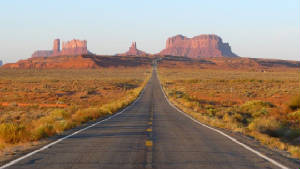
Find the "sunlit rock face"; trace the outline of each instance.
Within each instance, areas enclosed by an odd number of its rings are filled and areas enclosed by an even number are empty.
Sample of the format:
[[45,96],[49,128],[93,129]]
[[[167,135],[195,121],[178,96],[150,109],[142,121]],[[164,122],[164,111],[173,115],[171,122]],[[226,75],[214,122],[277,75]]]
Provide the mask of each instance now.
[[124,53],[120,54],[116,54],[119,56],[145,56],[150,55],[145,52],[138,49],[137,50],[136,42],[132,42],[132,45],[130,46],[128,51]]
[[182,35],[177,35],[173,37],[168,38],[166,42],[166,48],[162,50],[162,51],[158,54],[163,55],[182,56],[194,58],[203,57],[239,57],[231,51],[231,48],[228,43],[223,43],[222,39],[219,36],[210,34],[208,35],[204,34],[206,35],[201,35],[193,37],[194,38],[189,38]]
[[86,40],[82,40],[74,39],[70,41],[64,42],[62,44],[62,48],[60,51],[60,39],[55,39],[53,43],[53,50],[39,50],[35,51],[32,55],[32,57],[40,57],[59,56],[72,56],[88,54],[93,54],[87,50],[87,42]]

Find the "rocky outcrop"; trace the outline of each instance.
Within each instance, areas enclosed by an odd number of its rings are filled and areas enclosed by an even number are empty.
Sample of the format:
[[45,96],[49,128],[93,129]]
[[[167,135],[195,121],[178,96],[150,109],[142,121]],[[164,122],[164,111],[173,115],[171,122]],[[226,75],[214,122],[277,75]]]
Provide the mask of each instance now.
[[60,51],[60,39],[55,39],[53,43],[53,55],[59,55]]
[[262,59],[254,58],[232,57],[204,57],[199,59],[195,59],[186,57],[176,56],[166,56],[158,62],[161,67],[172,68],[186,68],[198,70],[200,69],[219,70],[235,70],[261,72],[276,71],[280,72],[291,71],[296,71],[299,69],[300,63],[299,61],[281,60],[275,59]]
[[121,68],[127,67],[146,66],[150,66],[152,60],[147,57],[136,57],[108,56],[86,55],[81,55],[77,56],[62,56],[44,57],[40,57],[30,58],[25,60],[21,60],[15,63],[9,63],[2,66],[1,68],[8,69],[91,69],[107,67],[123,67]]
[[39,50],[35,51],[32,55],[32,57],[48,57],[52,55],[53,51],[51,50]]
[[87,49],[87,41],[85,40],[82,41],[77,39],[73,39],[73,40],[67,42],[63,42],[62,47],[62,49],[60,53],[58,54],[61,55],[74,55],[89,54],[89,53]]
[[145,52],[138,49],[137,50],[136,42],[132,42],[132,44],[128,51],[124,53],[120,54],[116,54],[119,56],[147,56],[150,55]]
[[41,50],[35,51],[32,55],[32,57],[41,57],[60,56],[74,56],[78,55],[93,54],[87,50],[87,41],[85,40],[81,41],[83,40],[74,39],[70,41],[64,42],[62,44],[62,48],[60,51],[60,39],[55,39],[53,43],[53,50]]
[[239,57],[231,51],[231,48],[228,43],[223,43],[222,39],[219,36],[210,34],[208,35],[202,35],[196,36],[192,38],[188,38],[182,35],[178,35],[167,39],[166,44],[166,48],[159,53],[161,55],[184,56],[187,57],[195,58],[202,57]]

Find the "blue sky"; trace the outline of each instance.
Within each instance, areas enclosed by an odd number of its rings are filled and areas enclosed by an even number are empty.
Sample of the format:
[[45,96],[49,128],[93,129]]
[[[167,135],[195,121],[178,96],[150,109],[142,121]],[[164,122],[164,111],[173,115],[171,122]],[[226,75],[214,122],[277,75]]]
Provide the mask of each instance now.
[[11,0],[0,2],[0,60],[7,62],[14,62],[20,59],[29,58],[36,49],[51,49],[53,38],[59,38],[64,41],[76,38],[88,40],[88,50],[98,54],[115,54],[127,51],[132,41],[136,41],[139,49],[152,53],[157,53],[165,47],[165,42],[168,37],[180,34],[191,37],[201,34],[213,33],[222,37],[223,41],[229,42],[234,52],[242,57],[273,58],[295,60],[300,60],[300,8],[300,0],[180,0],[113,0],[109,1],[95,0]]

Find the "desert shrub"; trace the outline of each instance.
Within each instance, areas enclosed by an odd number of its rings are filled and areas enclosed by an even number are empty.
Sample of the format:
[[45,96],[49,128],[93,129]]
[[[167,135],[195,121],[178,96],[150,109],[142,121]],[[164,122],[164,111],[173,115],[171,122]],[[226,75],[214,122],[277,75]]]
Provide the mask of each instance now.
[[169,92],[168,95],[170,95],[172,97],[179,98],[183,98],[185,94],[183,93],[185,92],[173,90]]
[[32,131],[32,140],[37,140],[51,136],[55,134],[56,134],[56,132],[52,124],[51,124],[45,123],[47,124],[43,124],[36,128]]
[[63,132],[63,131],[71,128],[75,126],[73,122],[72,124],[72,121],[68,120],[59,120],[61,121],[56,121],[54,124],[55,133],[59,133]]
[[289,152],[291,152],[292,156],[299,158],[300,158],[300,147],[294,146],[289,146],[288,149]]
[[39,126],[43,124],[49,123],[50,124],[56,122],[54,121],[58,121],[70,118],[71,117],[71,113],[67,111],[64,109],[56,109],[52,110],[49,114],[49,115],[42,117],[36,121],[34,123],[35,126]]
[[51,112],[50,117],[51,118],[55,120],[58,120],[67,119],[71,117],[71,112],[69,112],[64,109],[55,109]]
[[244,116],[243,116],[239,113],[235,113],[234,112],[233,117],[236,122],[245,123],[244,120],[245,120]]
[[214,106],[210,105],[207,105],[206,108],[207,115],[211,117],[214,117],[217,111]]
[[298,129],[300,129],[300,110],[297,110],[297,111],[289,113],[287,116],[290,122],[295,123],[293,124],[298,124]]
[[125,82],[117,82],[113,84],[115,86],[119,88],[121,88],[127,90],[134,89],[140,86],[137,84],[141,82],[142,81],[135,79],[137,80],[132,80]]
[[71,114],[75,113],[79,108],[77,105],[73,105],[69,106],[67,109],[66,107],[66,111],[67,111]]
[[238,125],[242,125],[246,127],[251,123],[254,119],[263,117],[267,115],[268,115],[268,109],[272,107],[273,107],[273,105],[267,102],[263,102],[258,100],[253,100],[255,101],[249,101],[240,106],[234,106],[226,110],[225,114],[228,114],[228,116],[231,116],[231,120],[233,120],[234,122],[241,123]]
[[259,118],[254,120],[249,124],[248,128],[253,131],[258,131],[264,133],[271,130],[273,131],[279,129],[281,125],[278,120],[272,117],[266,118],[268,117],[263,117],[265,118]]
[[82,115],[83,120],[80,122],[85,122],[90,120],[94,120],[98,118],[99,116],[100,118],[100,115],[104,114],[99,108],[93,107],[89,107],[91,108],[87,108],[82,110],[77,111]]
[[223,121],[231,123],[233,122],[233,118],[228,114],[225,114],[223,117]]
[[300,95],[299,95],[292,97],[289,103],[288,102],[288,107],[290,110],[295,111],[295,110],[300,109]]
[[248,113],[249,114],[254,118],[260,117],[268,114],[268,108],[271,108],[275,106],[268,102],[264,102],[259,100],[252,100],[254,101],[249,101],[244,104],[241,106],[240,107],[240,111],[244,113]]
[[4,123],[0,124],[0,135],[1,139],[5,141],[6,143],[10,143],[12,144],[17,143],[26,139],[27,132],[25,126],[21,124],[11,123]]
[[300,131],[296,129],[292,129],[287,126],[286,126],[281,122],[273,117],[263,117],[265,118],[260,118],[256,119],[252,122],[249,124],[248,128],[253,131],[257,131],[261,133],[264,133],[272,137],[284,138],[285,139],[291,140],[299,136],[300,135]]

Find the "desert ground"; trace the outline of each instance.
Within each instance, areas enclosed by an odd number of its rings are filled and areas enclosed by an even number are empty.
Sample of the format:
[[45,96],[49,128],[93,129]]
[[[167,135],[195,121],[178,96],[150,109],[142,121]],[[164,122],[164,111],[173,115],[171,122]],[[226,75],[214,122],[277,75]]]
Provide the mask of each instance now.
[[131,103],[137,97],[147,81],[151,73],[151,69],[149,65],[147,66],[139,66],[127,68],[121,67],[116,67],[96,69],[47,69],[43,70],[31,69],[0,69],[0,151],[4,154],[14,153],[14,147],[24,148],[32,143],[51,136],[62,133],[63,131],[79,125],[88,121],[97,119],[104,116],[110,115],[121,109]]
[[234,69],[230,68],[226,69],[219,69],[213,66],[203,68],[203,63],[197,62],[192,62],[168,60],[161,60],[159,66],[159,76],[163,87],[171,101],[182,110],[191,115],[196,119],[209,125],[230,130],[236,131],[255,138],[265,145],[272,148],[289,151],[293,157],[300,158],[300,148],[299,144],[300,138],[300,97],[299,93],[300,87],[300,82],[299,69],[287,69],[269,68],[259,72],[260,68],[251,67],[244,69]]

